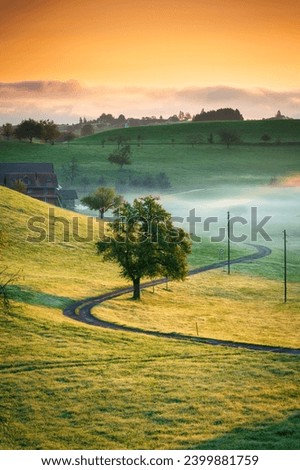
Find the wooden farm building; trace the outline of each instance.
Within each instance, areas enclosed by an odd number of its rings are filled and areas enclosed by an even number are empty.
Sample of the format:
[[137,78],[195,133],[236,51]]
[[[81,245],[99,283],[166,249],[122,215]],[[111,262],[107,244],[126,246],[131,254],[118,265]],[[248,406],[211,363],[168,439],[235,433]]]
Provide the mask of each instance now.
[[[59,187],[57,177],[52,163],[0,163],[0,185],[22,192],[25,194],[41,201],[61,207],[74,208],[75,206],[75,200],[78,197],[76,191],[72,190],[71,194],[67,194],[67,200],[65,201],[63,196],[63,192],[58,190]],[[73,201],[69,201],[71,196],[74,197]]]

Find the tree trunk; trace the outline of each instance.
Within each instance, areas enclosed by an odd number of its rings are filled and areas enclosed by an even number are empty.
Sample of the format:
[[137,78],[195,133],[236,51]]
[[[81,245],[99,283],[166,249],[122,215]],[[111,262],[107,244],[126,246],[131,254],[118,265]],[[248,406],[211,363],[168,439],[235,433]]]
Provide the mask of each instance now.
[[136,300],[140,300],[140,278],[136,278],[134,279],[133,280],[133,285],[134,289],[133,294],[133,299]]
[[104,217],[104,212],[106,212],[102,209],[99,209],[99,214],[101,219],[105,218]]

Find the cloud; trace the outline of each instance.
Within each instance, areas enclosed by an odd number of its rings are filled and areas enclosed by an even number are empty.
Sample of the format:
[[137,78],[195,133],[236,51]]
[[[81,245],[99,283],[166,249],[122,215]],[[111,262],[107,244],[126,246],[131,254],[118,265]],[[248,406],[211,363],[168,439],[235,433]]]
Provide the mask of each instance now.
[[279,108],[283,114],[292,117],[300,117],[300,90],[276,91],[264,88],[242,89],[242,88],[222,86],[216,86],[212,87],[191,87],[180,89],[169,89],[148,91],[146,94],[154,100],[172,101],[177,107],[184,108],[193,114],[200,112],[202,108],[208,110],[226,107],[238,108],[242,113],[246,119],[257,119],[274,115]]
[[26,81],[11,83],[0,83],[0,99],[12,99],[20,97],[25,97],[33,99],[41,97],[46,98],[61,98],[81,95],[84,91],[80,84],[75,80],[70,80],[65,82],[59,81]]
[[124,114],[128,117],[139,117],[152,115],[168,117],[182,110],[194,114],[198,113],[203,109],[208,110],[223,107],[239,108],[245,119],[256,119],[273,116],[280,109],[282,114],[292,117],[300,117],[300,90],[277,91],[264,88],[255,88],[251,89],[222,86],[205,87],[167,88],[131,87],[87,86],[75,80],[61,81],[50,80],[48,81],[26,81],[7,83],[0,82],[0,123],[7,122],[17,123],[26,118],[31,117],[37,119],[53,119],[59,122],[77,122],[80,116],[90,118],[96,118],[104,112],[115,115]]
[[[276,91],[263,88],[245,89],[221,86],[216,87],[198,88],[188,88],[177,91],[177,95],[184,100],[192,102],[196,101],[205,103],[206,106],[225,105],[225,104],[233,108],[235,104],[246,107],[245,114],[247,114],[247,107],[250,109],[257,106],[264,108],[272,106],[278,107],[282,106],[294,110],[300,111],[299,104],[300,90],[280,91]],[[294,109],[296,105],[298,109]]]

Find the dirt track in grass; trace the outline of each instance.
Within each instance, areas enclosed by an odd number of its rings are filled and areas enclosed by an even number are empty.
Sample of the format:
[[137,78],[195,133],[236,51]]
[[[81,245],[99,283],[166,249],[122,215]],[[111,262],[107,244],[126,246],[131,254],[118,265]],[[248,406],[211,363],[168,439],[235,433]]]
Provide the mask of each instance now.
[[[107,329],[118,330],[138,334],[142,334],[161,338],[192,342],[216,346],[247,349],[249,350],[296,355],[300,355],[300,349],[256,344],[244,342],[239,342],[194,336],[180,334],[178,333],[167,333],[148,330],[116,324],[112,322],[104,321],[93,316],[91,312],[93,307],[106,301],[134,291],[132,287],[128,287],[94,297],[90,297],[76,302],[67,307],[63,312],[65,316],[90,325]],[[252,245],[256,250],[254,253],[231,260],[230,265],[251,262],[267,256],[271,254],[271,249],[261,245]],[[209,265],[193,269],[189,272],[189,276],[220,268],[228,265],[227,261],[220,261]],[[167,278],[162,278],[141,284],[141,288],[145,288],[165,283],[167,282]]]

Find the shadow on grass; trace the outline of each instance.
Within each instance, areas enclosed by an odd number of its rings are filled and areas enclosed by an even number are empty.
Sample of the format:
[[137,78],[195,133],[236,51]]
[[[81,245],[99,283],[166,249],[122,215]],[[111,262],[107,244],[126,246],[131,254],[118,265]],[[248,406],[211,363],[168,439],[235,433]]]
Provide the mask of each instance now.
[[29,288],[26,289],[16,285],[14,285],[7,288],[9,299],[19,302],[23,302],[31,305],[35,305],[48,307],[53,308],[64,308],[71,304],[74,300],[70,298],[66,297],[57,296],[40,292],[35,291]]
[[256,427],[251,429],[235,428],[231,432],[212,440],[206,441],[195,447],[192,449],[213,450],[287,450],[299,450],[300,444],[300,410],[296,410],[288,419],[275,424],[265,423],[260,424]]

